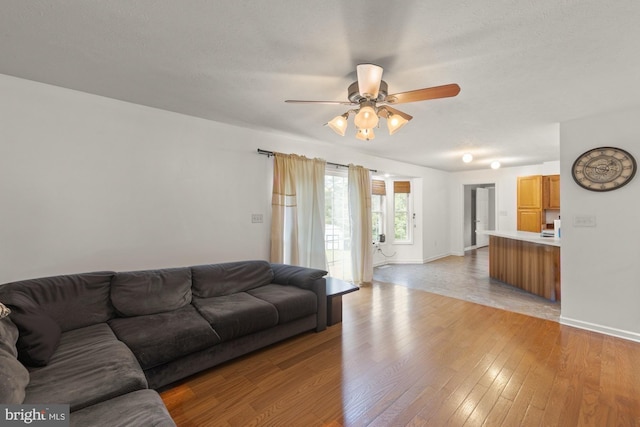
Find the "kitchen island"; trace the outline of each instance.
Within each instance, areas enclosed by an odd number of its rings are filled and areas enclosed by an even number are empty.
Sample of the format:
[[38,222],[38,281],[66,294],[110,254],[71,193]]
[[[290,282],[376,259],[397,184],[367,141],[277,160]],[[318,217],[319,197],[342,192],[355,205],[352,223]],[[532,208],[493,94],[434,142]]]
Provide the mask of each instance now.
[[489,245],[489,267],[490,277],[553,301],[560,301],[560,239],[552,237],[541,237],[539,233],[516,231],[483,231],[490,236]]

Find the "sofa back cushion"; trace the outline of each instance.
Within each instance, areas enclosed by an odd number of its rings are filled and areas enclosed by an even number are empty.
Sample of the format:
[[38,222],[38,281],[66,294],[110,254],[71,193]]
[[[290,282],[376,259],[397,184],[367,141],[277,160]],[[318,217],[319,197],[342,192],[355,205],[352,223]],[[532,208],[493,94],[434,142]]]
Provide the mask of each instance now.
[[6,300],[7,304],[11,309],[11,320],[17,326],[19,333],[19,337],[16,345],[18,352],[18,359],[28,366],[46,366],[57,348],[61,335],[61,331],[59,325],[49,316],[26,294],[22,292],[16,291],[8,295]]
[[113,272],[95,272],[33,279],[15,282],[0,286],[0,302],[4,296],[16,291],[21,292],[29,296],[41,310],[58,324],[63,332],[99,323],[105,322],[114,316],[114,311],[109,298],[110,283]]
[[274,275],[269,262],[257,260],[195,266],[191,267],[193,279],[193,294],[198,297],[205,298],[229,295],[236,293],[245,291],[269,284],[272,282]]
[[29,374],[26,368],[18,361],[16,344],[18,337],[18,329],[8,317],[0,318],[0,402],[4,404],[20,404],[24,402],[26,388],[29,381]]
[[175,310],[190,303],[192,298],[191,287],[191,268],[185,267],[183,268],[175,268],[115,273],[113,277],[111,287],[111,299],[114,306],[119,315],[126,317],[155,314]]

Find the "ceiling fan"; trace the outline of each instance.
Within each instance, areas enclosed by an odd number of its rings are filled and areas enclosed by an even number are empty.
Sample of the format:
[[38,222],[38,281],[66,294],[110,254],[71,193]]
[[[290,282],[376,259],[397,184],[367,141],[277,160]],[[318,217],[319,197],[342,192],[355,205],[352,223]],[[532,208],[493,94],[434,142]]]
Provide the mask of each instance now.
[[346,131],[348,118],[351,113],[355,114],[354,123],[357,128],[356,138],[369,141],[375,137],[373,130],[379,124],[379,117],[386,118],[390,136],[410,121],[413,117],[390,106],[390,105],[456,96],[460,91],[460,87],[456,84],[451,84],[415,90],[393,94],[388,94],[388,85],[382,78],[383,68],[375,64],[365,63],[357,65],[357,81],[352,83],[348,88],[348,101],[320,101],[288,100],[284,102],[291,103],[346,105],[359,107],[349,110],[341,115],[337,116],[326,124],[339,135],[344,136]]

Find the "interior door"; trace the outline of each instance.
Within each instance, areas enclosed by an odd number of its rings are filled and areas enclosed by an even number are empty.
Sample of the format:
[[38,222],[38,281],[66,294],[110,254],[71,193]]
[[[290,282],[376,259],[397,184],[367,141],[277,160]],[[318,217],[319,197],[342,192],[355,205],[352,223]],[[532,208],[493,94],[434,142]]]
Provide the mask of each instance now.
[[489,236],[480,232],[488,229],[489,217],[489,190],[485,188],[476,188],[476,195],[476,247],[480,248],[489,245]]

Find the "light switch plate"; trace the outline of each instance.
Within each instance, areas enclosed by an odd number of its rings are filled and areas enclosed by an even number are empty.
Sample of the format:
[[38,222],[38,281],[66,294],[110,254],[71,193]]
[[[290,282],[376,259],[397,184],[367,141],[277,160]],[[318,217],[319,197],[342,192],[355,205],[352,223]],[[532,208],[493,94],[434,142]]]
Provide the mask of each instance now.
[[251,222],[254,223],[263,223],[263,214],[252,214],[251,217]]
[[573,218],[573,223],[574,227],[596,227],[596,216],[594,215],[575,215]]

